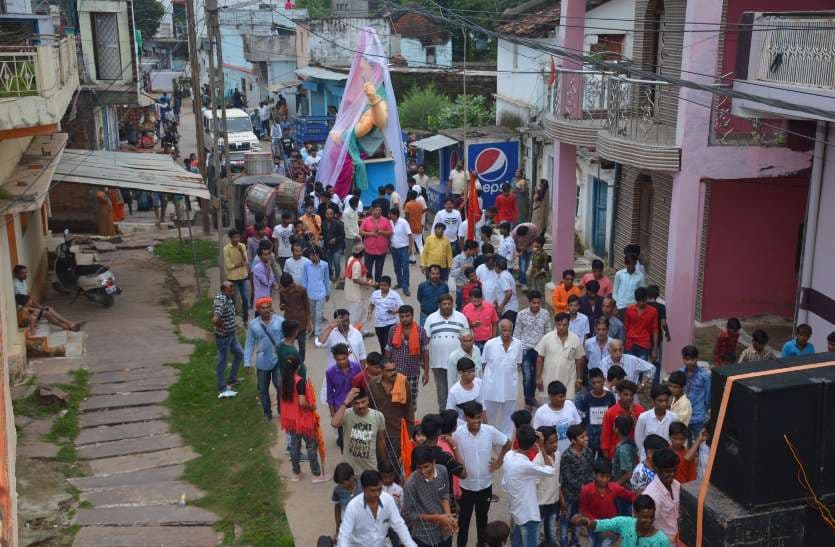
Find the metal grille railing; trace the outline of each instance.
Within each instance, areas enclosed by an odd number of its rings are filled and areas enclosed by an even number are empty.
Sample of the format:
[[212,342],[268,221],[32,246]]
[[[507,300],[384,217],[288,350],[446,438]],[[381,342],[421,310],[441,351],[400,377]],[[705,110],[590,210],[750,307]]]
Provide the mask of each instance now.
[[828,89],[835,89],[835,30],[835,15],[822,17],[780,16],[764,16],[756,19],[756,25],[769,28],[763,34],[759,65],[755,79],[771,82],[800,85]]
[[571,119],[605,119],[607,102],[606,85],[608,74],[601,71],[583,70],[557,69],[556,80],[553,92],[551,112],[555,118]]
[[36,46],[5,46],[0,48],[0,98],[37,95],[39,91],[38,70],[38,52]]
[[604,128],[614,136],[623,137],[648,143],[661,144],[667,142],[675,128],[662,123],[659,116],[659,106],[661,98],[668,88],[668,82],[634,79],[612,76],[608,78],[606,89],[607,105],[606,121]]

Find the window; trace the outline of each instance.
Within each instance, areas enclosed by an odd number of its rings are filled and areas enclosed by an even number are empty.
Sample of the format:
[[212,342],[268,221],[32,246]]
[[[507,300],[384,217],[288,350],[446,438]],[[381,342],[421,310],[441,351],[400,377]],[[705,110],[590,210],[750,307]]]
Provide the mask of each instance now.
[[426,47],[426,65],[437,65],[436,56],[436,47]]
[[91,13],[91,20],[93,31],[93,39],[95,66],[98,80],[121,80],[123,71],[118,36],[119,35],[117,13]]
[[624,48],[624,43],[625,35],[621,34],[603,34],[597,36],[597,43],[590,46],[590,53],[593,55],[598,54],[602,60],[611,61],[617,61],[622,59]]

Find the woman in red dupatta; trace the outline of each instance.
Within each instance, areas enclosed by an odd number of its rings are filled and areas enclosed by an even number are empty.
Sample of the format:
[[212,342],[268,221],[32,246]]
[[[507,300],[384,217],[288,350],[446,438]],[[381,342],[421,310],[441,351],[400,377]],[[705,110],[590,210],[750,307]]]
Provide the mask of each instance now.
[[316,409],[316,402],[315,395],[310,382],[302,378],[298,373],[300,362],[295,356],[291,356],[286,359],[286,365],[281,372],[282,379],[280,401],[281,428],[288,436],[290,440],[290,454],[293,473],[292,482],[297,482],[301,479],[300,456],[302,439],[306,446],[308,459],[314,483],[327,482],[329,478],[320,467],[318,450],[320,446],[319,419]]

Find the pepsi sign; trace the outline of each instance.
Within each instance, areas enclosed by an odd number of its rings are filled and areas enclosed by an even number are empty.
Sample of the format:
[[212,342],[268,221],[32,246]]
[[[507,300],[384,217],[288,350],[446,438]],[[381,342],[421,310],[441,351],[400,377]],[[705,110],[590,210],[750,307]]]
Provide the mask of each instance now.
[[519,142],[515,140],[490,143],[469,144],[467,150],[468,168],[476,173],[482,188],[482,196],[484,209],[493,206],[497,195],[501,193],[502,184],[512,182],[519,167]]

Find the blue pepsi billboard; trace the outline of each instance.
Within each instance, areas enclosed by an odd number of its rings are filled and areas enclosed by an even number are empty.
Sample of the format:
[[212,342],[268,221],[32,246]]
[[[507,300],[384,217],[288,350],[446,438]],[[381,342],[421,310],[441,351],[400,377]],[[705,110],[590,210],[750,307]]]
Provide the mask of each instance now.
[[497,195],[501,193],[502,184],[512,182],[519,165],[519,141],[513,140],[488,143],[472,143],[467,146],[467,168],[475,172],[478,178],[482,188],[483,207],[487,208],[493,206]]

